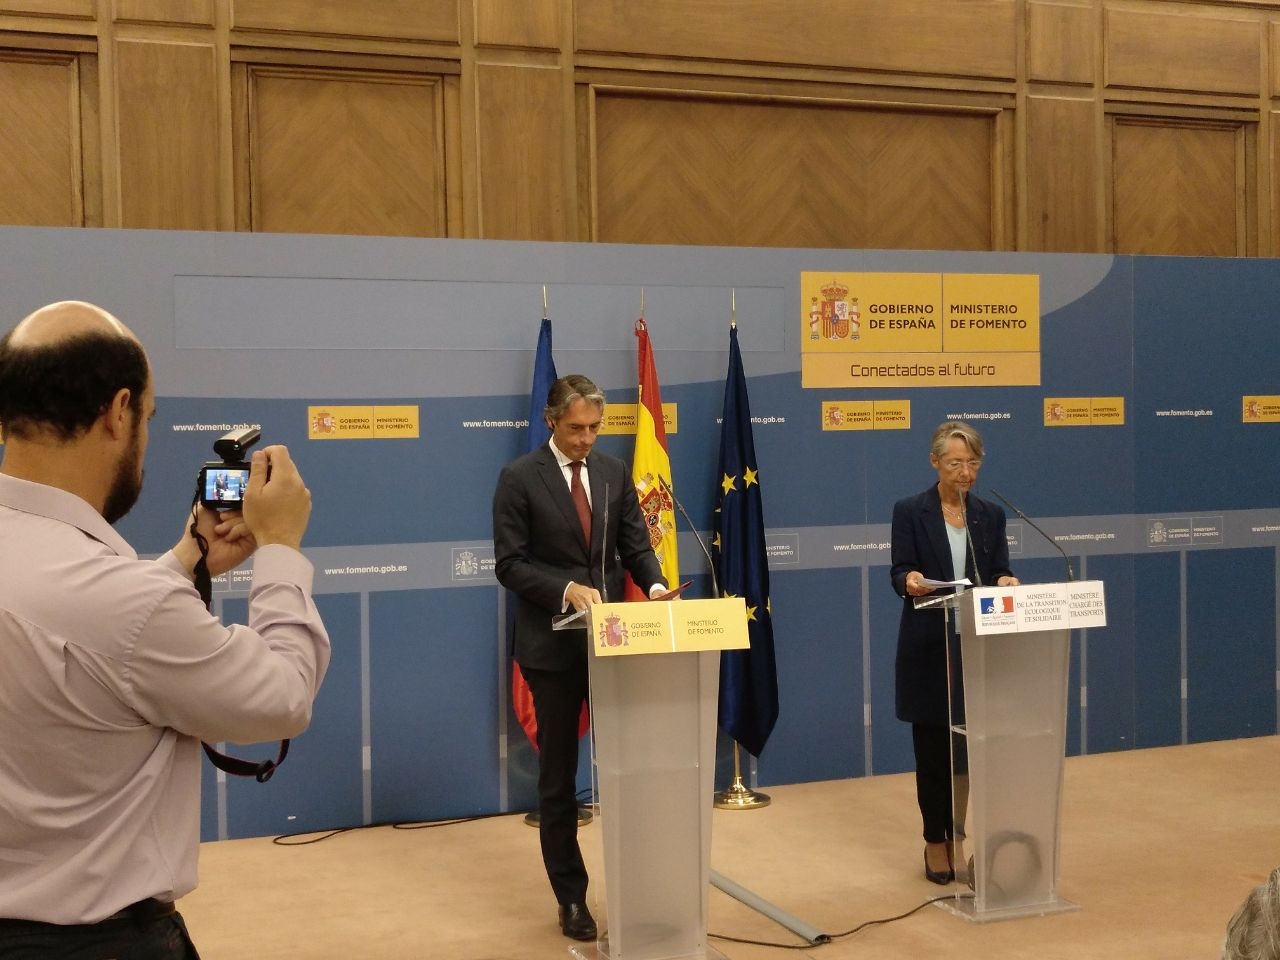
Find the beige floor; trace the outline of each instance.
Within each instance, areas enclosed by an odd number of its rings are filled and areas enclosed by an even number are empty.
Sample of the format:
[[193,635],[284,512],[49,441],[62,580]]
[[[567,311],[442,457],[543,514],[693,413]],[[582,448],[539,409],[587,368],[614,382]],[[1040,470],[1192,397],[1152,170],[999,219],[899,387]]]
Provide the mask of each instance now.
[[[1280,863],[1280,737],[1234,741],[1068,759],[1060,893],[1083,907],[1075,913],[974,925],[933,907],[806,952],[825,959],[946,957],[960,959],[1218,958],[1226,921],[1246,893]],[[202,885],[180,905],[204,960],[516,960],[566,957],[568,944],[554,924],[554,905],[541,870],[536,833],[516,815],[414,831],[380,827],[346,833],[313,845],[284,847],[263,838],[207,844],[202,848]],[[900,914],[941,890],[923,879],[911,776],[888,776],[773,788],[766,809],[715,812],[712,868],[828,934],[844,932],[867,920]],[[789,932],[718,891],[712,891],[710,931],[735,937],[797,943]],[[711,944],[732,960],[756,960],[787,955],[778,949],[712,939]],[[600,878],[599,828],[589,825],[581,835],[593,877]]]

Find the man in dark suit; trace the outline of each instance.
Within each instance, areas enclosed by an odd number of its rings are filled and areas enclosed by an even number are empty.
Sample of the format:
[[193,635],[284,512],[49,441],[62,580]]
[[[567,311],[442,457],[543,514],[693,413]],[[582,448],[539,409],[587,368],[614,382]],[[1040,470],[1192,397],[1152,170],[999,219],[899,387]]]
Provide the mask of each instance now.
[[667,589],[643,519],[629,468],[620,460],[591,450],[603,420],[605,396],[590,379],[572,374],[552,384],[544,414],[552,435],[548,443],[505,466],[499,478],[493,499],[493,528],[497,579],[517,596],[514,655],[532,693],[538,730],[540,838],[545,868],[559,906],[559,920],[564,935],[577,940],[595,940],[598,930],[586,904],[588,877],[577,839],[576,782],[579,716],[588,692],[587,639],[582,629],[553,631],[552,617],[599,602],[623,599],[624,570],[653,597]]

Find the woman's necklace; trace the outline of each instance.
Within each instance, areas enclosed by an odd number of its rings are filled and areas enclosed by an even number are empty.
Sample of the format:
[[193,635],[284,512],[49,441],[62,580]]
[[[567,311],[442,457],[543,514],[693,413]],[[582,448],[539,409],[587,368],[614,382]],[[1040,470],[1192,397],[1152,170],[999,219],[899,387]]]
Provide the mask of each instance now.
[[946,503],[941,503],[944,514],[959,522],[963,522],[963,516],[960,510],[949,507]]

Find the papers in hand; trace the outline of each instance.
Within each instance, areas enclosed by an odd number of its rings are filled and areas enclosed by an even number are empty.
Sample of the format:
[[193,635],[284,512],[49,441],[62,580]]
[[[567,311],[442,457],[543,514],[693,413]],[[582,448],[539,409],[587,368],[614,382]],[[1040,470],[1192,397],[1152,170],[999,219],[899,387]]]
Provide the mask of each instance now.
[[955,588],[958,592],[962,589],[973,585],[967,577],[949,581],[938,580],[927,578],[921,578],[920,585],[934,590],[942,588]]
[[692,580],[687,580],[674,588],[650,598],[655,601],[664,601],[678,598],[693,582]]

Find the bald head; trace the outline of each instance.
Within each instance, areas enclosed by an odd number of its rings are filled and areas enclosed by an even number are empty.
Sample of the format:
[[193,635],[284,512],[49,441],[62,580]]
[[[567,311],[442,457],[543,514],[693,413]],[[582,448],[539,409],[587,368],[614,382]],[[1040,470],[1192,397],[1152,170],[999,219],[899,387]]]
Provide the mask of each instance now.
[[47,434],[64,441],[81,436],[105,410],[122,389],[129,392],[129,405],[139,411],[150,380],[149,364],[139,340],[123,323],[102,308],[80,301],[63,301],[45,306],[29,315],[0,340],[0,425],[6,438],[27,438]]
[[87,336],[122,337],[137,341],[132,332],[120,321],[107,311],[91,303],[73,300],[56,302],[40,308],[19,322],[6,339],[7,343],[16,349],[49,347],[73,338]]

